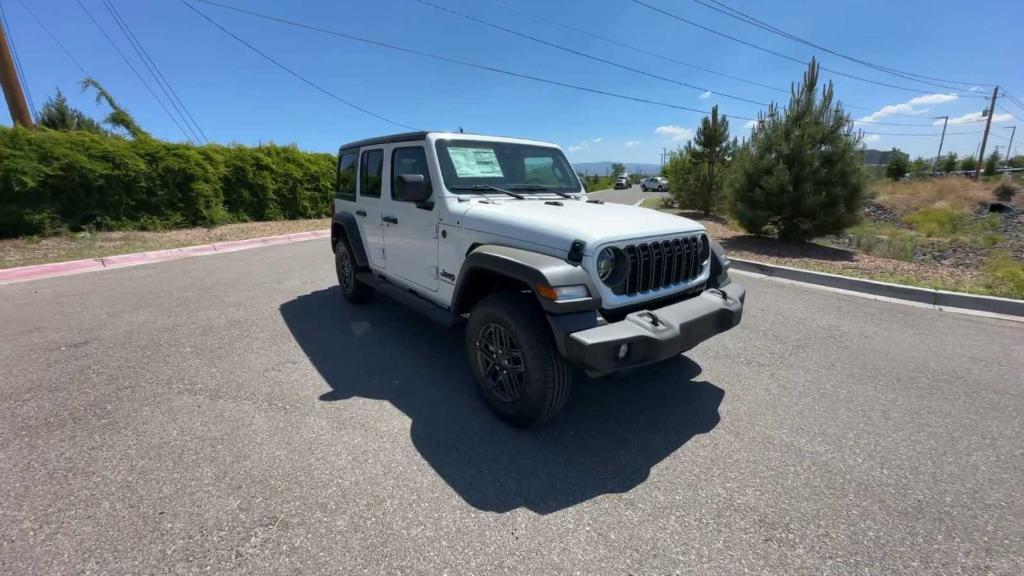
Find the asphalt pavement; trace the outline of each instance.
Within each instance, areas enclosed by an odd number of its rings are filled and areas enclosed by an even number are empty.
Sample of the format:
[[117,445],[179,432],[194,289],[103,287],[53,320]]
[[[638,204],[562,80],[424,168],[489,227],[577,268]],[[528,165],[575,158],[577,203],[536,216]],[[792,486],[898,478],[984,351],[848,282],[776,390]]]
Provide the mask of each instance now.
[[0,574],[742,574],[1024,574],[1024,392],[1024,325],[876,301],[747,277],[748,301],[742,325],[669,363],[601,380],[578,380],[566,411],[548,426],[528,432],[507,427],[485,410],[466,369],[460,329],[446,331],[382,297],[360,308],[341,300],[326,242],[319,240],[0,287]]
[[643,192],[639,185],[635,185],[628,189],[622,189],[618,190],[610,189],[603,190],[590,193],[588,197],[599,199],[606,202],[626,204],[635,204],[644,199],[654,197],[660,198],[668,196],[668,193],[662,192]]

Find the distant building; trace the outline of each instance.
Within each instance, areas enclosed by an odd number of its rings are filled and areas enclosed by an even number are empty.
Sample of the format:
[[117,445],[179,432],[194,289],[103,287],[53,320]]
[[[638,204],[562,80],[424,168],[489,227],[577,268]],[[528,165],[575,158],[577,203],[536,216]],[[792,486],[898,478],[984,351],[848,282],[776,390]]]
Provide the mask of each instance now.
[[892,149],[887,151],[871,149],[866,149],[862,151],[862,163],[865,165],[887,165],[893,153]]

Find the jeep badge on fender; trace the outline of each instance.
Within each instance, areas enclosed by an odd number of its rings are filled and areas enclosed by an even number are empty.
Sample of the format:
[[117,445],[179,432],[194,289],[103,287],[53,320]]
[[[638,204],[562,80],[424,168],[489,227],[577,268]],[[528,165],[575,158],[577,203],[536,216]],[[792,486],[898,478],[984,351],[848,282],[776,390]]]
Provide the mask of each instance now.
[[570,364],[597,376],[670,359],[741,322],[745,288],[730,281],[728,259],[699,222],[635,206],[588,202],[580,181],[557,145],[537,141],[457,133],[413,132],[363,140],[340,147],[331,240],[341,292],[350,303],[363,303],[378,290],[450,326],[465,323],[466,360],[485,400],[497,415],[513,425],[527,427],[551,419],[566,404],[570,388]]

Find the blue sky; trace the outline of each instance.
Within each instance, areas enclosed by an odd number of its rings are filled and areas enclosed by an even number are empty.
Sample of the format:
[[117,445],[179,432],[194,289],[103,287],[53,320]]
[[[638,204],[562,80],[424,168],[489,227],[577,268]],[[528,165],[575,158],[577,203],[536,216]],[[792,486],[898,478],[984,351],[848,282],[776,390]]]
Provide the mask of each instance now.
[[[559,81],[702,110],[717,104],[726,115],[754,117],[762,106],[721,97],[720,91],[760,102],[788,100],[785,94],[689,68],[534,19],[531,13],[655,53],[784,90],[803,73],[801,66],[678,22],[628,0],[431,0],[436,4],[672,80],[712,89],[707,93],[589,60],[457,17],[413,0],[275,2],[271,0],[221,0],[232,5],[449,57]],[[529,137],[561,143],[572,161],[612,160],[657,163],[662,148],[683,145],[701,119],[701,114],[581,92],[454,65],[278,24],[203,4],[196,7],[287,66],[356,105],[413,127]],[[112,0],[211,141],[226,143],[293,142],[308,150],[331,151],[350,140],[404,130],[331,99],[262,59],[175,0]],[[981,6],[945,1],[900,1],[723,0],[726,4],[832,50],[916,74],[964,82],[997,83],[1024,100],[1024,64],[1019,41],[1024,5],[1020,0],[996,0]],[[991,93],[992,86],[953,85],[964,95],[950,96],[951,90],[886,74],[765,32],[686,0],[643,0],[654,6],[801,60],[817,54],[825,67],[922,91],[904,91],[828,74],[842,102],[866,108],[851,110],[856,118],[926,125],[935,115],[970,118],[988,104],[971,94]],[[146,128],[161,139],[184,140],[182,134],[87,17],[76,0],[23,0],[91,75],[99,80]],[[107,112],[76,86],[83,75],[17,0],[1,0],[37,109],[59,87],[75,106],[98,118]],[[914,155],[934,155],[941,127],[862,125],[871,132],[935,134],[923,137],[869,136],[868,147],[886,149],[897,146]],[[1024,110],[1001,98],[989,147],[1006,144],[1017,118],[1024,118]],[[81,0],[142,73],[147,74],[100,0]],[[979,134],[948,135],[943,149],[973,155],[981,138]],[[983,124],[951,125],[949,133],[981,131]],[[733,118],[731,131],[742,138],[747,121]],[[1013,147],[1024,154],[1024,125]]]

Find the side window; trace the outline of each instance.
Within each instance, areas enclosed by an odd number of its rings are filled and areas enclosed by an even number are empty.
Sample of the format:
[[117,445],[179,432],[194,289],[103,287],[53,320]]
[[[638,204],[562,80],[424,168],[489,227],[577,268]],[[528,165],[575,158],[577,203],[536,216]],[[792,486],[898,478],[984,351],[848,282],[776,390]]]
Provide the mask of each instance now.
[[544,156],[540,157],[524,157],[525,181],[530,184],[559,185],[563,174],[556,174],[556,168],[554,160],[551,156]]
[[382,178],[383,156],[383,149],[363,151],[360,166],[360,196],[367,197],[374,197],[378,198],[381,196]]
[[358,156],[356,152],[342,154],[339,160],[336,190],[335,198],[340,199],[354,201],[356,200],[356,164]]
[[391,191],[392,199],[397,200],[398,176],[406,174],[418,174],[423,176],[427,190],[431,190],[431,184],[429,171],[426,159],[425,150],[421,147],[417,146],[413,147],[397,148],[392,151],[392,182]]

